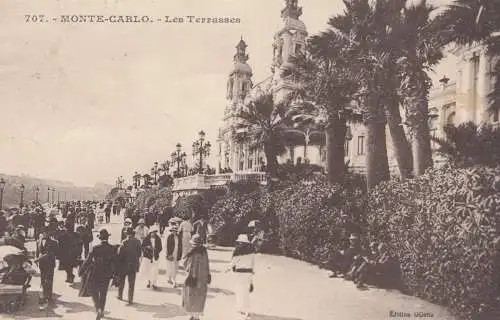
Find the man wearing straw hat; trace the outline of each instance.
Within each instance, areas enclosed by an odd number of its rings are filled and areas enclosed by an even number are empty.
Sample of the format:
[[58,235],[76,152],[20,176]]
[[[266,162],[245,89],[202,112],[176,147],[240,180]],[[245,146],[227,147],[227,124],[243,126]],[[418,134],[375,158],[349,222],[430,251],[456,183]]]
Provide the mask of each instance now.
[[144,272],[148,280],[147,288],[152,287],[155,291],[157,288],[156,284],[159,271],[158,268],[158,262],[160,254],[162,250],[162,243],[161,239],[158,235],[158,229],[156,226],[152,226],[147,237],[146,237],[142,243],[143,257],[142,263]]
[[247,234],[240,234],[236,241],[236,246],[234,251],[229,269],[233,271],[234,275],[235,290],[236,296],[237,309],[241,317],[245,319],[249,318],[250,298],[250,294],[253,290],[254,259],[254,246],[250,242]]

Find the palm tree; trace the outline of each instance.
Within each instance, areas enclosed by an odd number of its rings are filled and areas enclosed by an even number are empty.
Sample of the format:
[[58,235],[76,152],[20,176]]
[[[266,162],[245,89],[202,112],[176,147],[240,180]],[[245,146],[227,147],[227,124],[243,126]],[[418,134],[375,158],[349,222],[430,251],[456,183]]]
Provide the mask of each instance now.
[[[500,1],[496,0],[455,0],[453,4],[448,6],[447,10],[436,19],[435,25],[440,32],[444,44],[455,43],[459,45],[471,45],[477,43],[485,46],[488,54],[491,58],[500,54],[500,14]],[[488,109],[489,112],[497,112],[500,108],[500,59],[496,59],[495,65],[492,72],[492,76],[496,77],[494,88],[489,95],[490,105]]]
[[401,89],[406,115],[406,123],[409,127],[412,145],[414,175],[420,175],[433,165],[428,124],[428,98],[432,82],[427,72],[443,58],[442,49],[437,36],[432,27],[430,16],[435,8],[427,4],[427,0],[420,0],[420,2],[406,7],[402,12],[402,20],[395,30],[401,40],[400,45],[401,58],[397,61],[402,73]]
[[248,143],[250,148],[254,150],[264,150],[266,161],[266,167],[271,176],[275,177],[278,163],[277,156],[285,151],[285,133],[287,126],[285,123],[286,102],[279,103],[275,103],[273,93],[266,92],[252,99],[244,106],[235,111],[233,115],[235,122],[233,126],[233,133],[236,141],[240,143]]
[[386,139],[386,116],[385,107],[388,97],[393,96],[393,91],[388,91],[387,84],[387,67],[392,61],[392,56],[387,47],[387,34],[390,26],[387,21],[389,0],[378,0],[372,6],[372,1],[366,0],[345,1],[346,8],[343,14],[330,19],[329,25],[336,29],[343,37],[350,41],[346,52],[350,58],[350,66],[354,70],[361,73],[358,90],[359,100],[368,134],[367,139],[367,187],[371,188],[380,182],[389,179],[389,172]]
[[457,126],[449,125],[444,127],[445,138],[431,137],[439,146],[437,151],[448,158],[451,163],[457,166],[468,166],[476,164],[493,165],[497,165],[500,161],[500,128],[495,128],[490,125],[486,125],[479,127],[471,121]]
[[348,45],[347,40],[332,30],[328,30],[309,39],[306,49],[306,54],[295,57],[284,71],[282,77],[291,78],[299,84],[294,93],[296,100],[289,111],[292,120],[300,124],[324,130],[326,140],[327,166],[328,178],[331,183],[342,183],[345,171],[345,140],[348,122],[360,121],[361,117],[353,107],[361,74],[350,69],[350,60],[345,49]]

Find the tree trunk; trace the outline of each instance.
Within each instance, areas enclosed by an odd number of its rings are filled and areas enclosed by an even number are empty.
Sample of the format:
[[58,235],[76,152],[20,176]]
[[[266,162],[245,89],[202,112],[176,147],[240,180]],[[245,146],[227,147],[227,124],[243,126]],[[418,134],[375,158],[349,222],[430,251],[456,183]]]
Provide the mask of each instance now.
[[387,151],[385,126],[386,124],[383,108],[377,105],[368,106],[373,109],[366,120],[366,124],[368,133],[367,142],[367,188],[370,189],[374,187],[382,181],[390,180]]
[[332,117],[325,129],[327,163],[328,179],[330,183],[342,183],[344,176],[344,163],[345,151],[344,146],[347,127],[346,121],[344,119],[340,119],[338,117]]
[[396,102],[391,106],[390,104],[387,108],[387,119],[390,132],[392,140],[394,155],[396,159],[401,177],[403,180],[411,177],[413,169],[412,166],[412,156],[410,144],[405,133],[404,129],[402,125],[402,121],[398,103]]
[[430,142],[430,136],[428,124],[428,102],[426,97],[420,97],[415,99],[412,107],[416,109],[413,114],[414,118],[412,126],[412,142],[413,162],[414,172],[416,176],[422,175],[427,169],[433,167],[432,152]]
[[276,153],[273,147],[265,142],[264,147],[264,151],[266,158],[267,171],[271,176],[272,177],[276,177],[277,175],[277,160]]

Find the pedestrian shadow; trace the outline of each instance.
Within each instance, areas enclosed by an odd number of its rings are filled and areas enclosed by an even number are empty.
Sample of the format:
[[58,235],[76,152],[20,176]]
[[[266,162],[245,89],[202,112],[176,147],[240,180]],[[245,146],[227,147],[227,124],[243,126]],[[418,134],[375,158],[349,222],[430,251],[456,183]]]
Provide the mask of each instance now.
[[54,295],[54,300],[55,306],[61,306],[65,308],[65,313],[70,313],[91,312],[95,312],[95,308],[91,306],[78,302],[64,301],[60,300],[61,296],[59,295]]
[[26,301],[25,305],[20,308],[16,313],[17,314],[12,315],[12,319],[21,320],[25,320],[41,318],[47,318],[51,319],[62,318],[64,317],[54,312],[54,306],[50,306],[44,310],[40,310],[38,302],[39,294],[38,292],[28,292],[27,294]]
[[208,290],[209,293],[218,294],[226,295],[227,296],[234,295],[236,294],[232,291],[224,289],[219,288],[215,288],[209,287]]
[[46,318],[50,319],[59,318],[64,318],[65,316],[55,312],[55,309],[61,306],[65,308],[65,314],[79,313],[84,312],[93,312],[96,310],[92,307],[79,302],[61,301],[61,295],[53,294],[53,303],[48,305],[45,309],[41,310],[38,307],[38,300],[39,292],[29,292],[27,296],[26,302],[25,306],[12,318],[19,320],[24,320],[40,318]]
[[132,306],[138,311],[148,313],[153,313],[152,318],[156,318],[163,319],[173,318],[181,316],[186,316],[187,314],[181,306],[173,304],[167,303],[160,305],[150,305],[138,303],[134,303]]
[[168,287],[158,287],[156,291],[161,292],[170,293],[180,295],[182,290],[182,288],[181,284],[178,284],[176,288]]
[[76,282],[74,282],[69,285],[69,287],[76,290],[80,290],[81,289],[81,285],[82,285],[80,281]]
[[303,319],[295,318],[289,318],[285,317],[273,316],[259,314],[255,314],[251,313],[250,316],[250,320],[301,320]]
[[227,247],[228,248],[222,247],[218,247],[214,248],[211,248],[207,250],[209,251],[213,251],[226,252],[230,252],[234,250],[233,248]]

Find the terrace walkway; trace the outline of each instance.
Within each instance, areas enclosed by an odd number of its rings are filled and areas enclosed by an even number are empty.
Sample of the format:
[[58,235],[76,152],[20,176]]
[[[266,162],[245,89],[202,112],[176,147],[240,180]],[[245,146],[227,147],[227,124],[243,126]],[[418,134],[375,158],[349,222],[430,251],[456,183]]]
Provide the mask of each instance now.
[[[285,257],[262,255],[256,257],[256,267],[255,290],[252,296],[251,320],[384,320],[417,319],[412,313],[432,314],[433,318],[419,318],[438,320],[456,320],[442,308],[414,297],[406,296],[398,292],[371,288],[365,291],[360,291],[350,282],[340,279],[330,279],[327,272],[309,264]],[[136,284],[136,305],[130,306],[116,299],[116,287],[109,292],[105,319],[114,320],[143,319],[174,319],[184,320],[188,319],[181,306],[181,290],[167,288],[165,276],[160,276],[160,290],[152,291],[146,288],[143,280],[139,279]],[[39,286],[39,278],[34,278],[27,306],[15,315],[14,319],[95,319],[91,298],[78,298],[77,282],[72,287],[65,283],[64,272],[56,271],[54,291],[57,295],[56,306],[51,310],[39,312],[37,302],[37,293]],[[234,305],[235,297],[233,292],[230,273],[223,273],[231,256],[230,248],[219,248],[209,251],[213,278],[207,301],[206,320],[234,320]],[[112,217],[115,221],[108,227],[112,234],[110,243],[116,243],[120,233],[121,222],[119,217]],[[390,317],[390,311],[411,313],[413,317]],[[4,315],[0,315],[4,319],[13,319]],[[182,280],[185,275],[181,274],[178,280]]]

